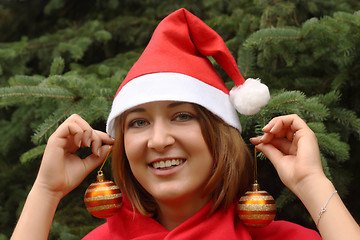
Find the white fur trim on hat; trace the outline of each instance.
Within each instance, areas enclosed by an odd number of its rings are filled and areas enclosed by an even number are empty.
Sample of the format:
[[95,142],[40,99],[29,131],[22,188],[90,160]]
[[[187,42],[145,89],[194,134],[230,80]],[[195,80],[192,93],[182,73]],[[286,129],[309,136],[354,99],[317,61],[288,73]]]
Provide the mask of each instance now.
[[262,84],[260,79],[256,79],[248,78],[243,85],[233,87],[230,93],[230,100],[235,107],[239,113],[246,115],[253,115],[257,113],[260,109],[262,107],[266,105],[270,99],[270,95],[268,87],[264,84]]
[[115,138],[115,131],[114,126],[115,118],[127,110],[141,104],[157,101],[179,101],[195,103],[204,107],[225,121],[225,122],[241,131],[241,125],[236,111],[234,107],[230,102],[229,95],[218,89],[197,79],[187,75],[178,73],[161,72],[159,73],[155,73],[143,75],[132,80],[125,85],[114,99],[111,111],[108,118],[106,130],[109,135]]

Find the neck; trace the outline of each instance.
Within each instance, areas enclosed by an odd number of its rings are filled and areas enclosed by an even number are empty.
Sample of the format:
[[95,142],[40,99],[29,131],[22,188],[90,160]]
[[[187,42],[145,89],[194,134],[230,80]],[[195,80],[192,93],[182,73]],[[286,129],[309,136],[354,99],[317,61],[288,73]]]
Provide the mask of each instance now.
[[167,230],[172,230],[191,217],[209,202],[209,198],[202,198],[190,201],[186,200],[166,201],[158,201],[159,210],[157,214],[158,216],[158,220]]

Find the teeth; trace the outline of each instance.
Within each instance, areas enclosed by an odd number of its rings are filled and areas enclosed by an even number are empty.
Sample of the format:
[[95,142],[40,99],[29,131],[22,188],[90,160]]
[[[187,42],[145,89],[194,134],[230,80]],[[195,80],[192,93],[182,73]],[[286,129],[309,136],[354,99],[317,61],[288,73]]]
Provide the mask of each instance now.
[[169,160],[156,162],[152,163],[152,167],[156,169],[160,169],[167,168],[174,166],[177,166],[183,163],[183,160],[173,159],[174,160]]
[[172,161],[168,160],[165,162],[165,166],[168,167],[170,167],[172,165]]

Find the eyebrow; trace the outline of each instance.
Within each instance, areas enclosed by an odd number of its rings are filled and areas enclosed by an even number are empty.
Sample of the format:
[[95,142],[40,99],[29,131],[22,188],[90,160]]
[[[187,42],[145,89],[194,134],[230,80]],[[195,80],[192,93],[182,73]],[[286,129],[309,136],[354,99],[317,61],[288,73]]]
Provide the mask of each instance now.
[[190,104],[186,102],[174,102],[170,104],[166,107],[169,108],[171,108],[186,104]]
[[126,114],[126,115],[130,113],[137,112],[145,112],[145,109],[143,108],[134,108],[136,109],[129,110],[125,112]]
[[[170,104],[166,107],[169,108],[173,108],[181,105],[188,104],[190,103],[184,102],[174,102]],[[126,111],[126,114],[137,112],[146,112],[145,108],[143,108],[139,107],[141,108],[137,108],[130,110]]]

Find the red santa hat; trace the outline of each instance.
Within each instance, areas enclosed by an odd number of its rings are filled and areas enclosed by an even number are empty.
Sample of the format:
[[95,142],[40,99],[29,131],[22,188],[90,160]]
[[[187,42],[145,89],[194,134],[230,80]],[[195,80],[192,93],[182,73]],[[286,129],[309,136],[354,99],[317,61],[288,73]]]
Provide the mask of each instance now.
[[[236,110],[241,114],[252,115],[258,112],[262,106],[266,105],[270,98],[269,90],[266,85],[262,84],[259,79],[244,79],[241,74],[233,57],[221,37],[201,20],[185,9],[179,9],[162,20],[156,28],[148,45],[136,63],[132,67],[116,93],[107,123],[107,133],[114,137],[115,135],[114,124],[115,118],[127,110],[138,105],[155,101],[178,101],[194,103],[203,106],[225,121],[225,122],[241,131],[241,127]],[[235,83],[235,86],[230,92],[208,58],[211,56],[220,65]]]

